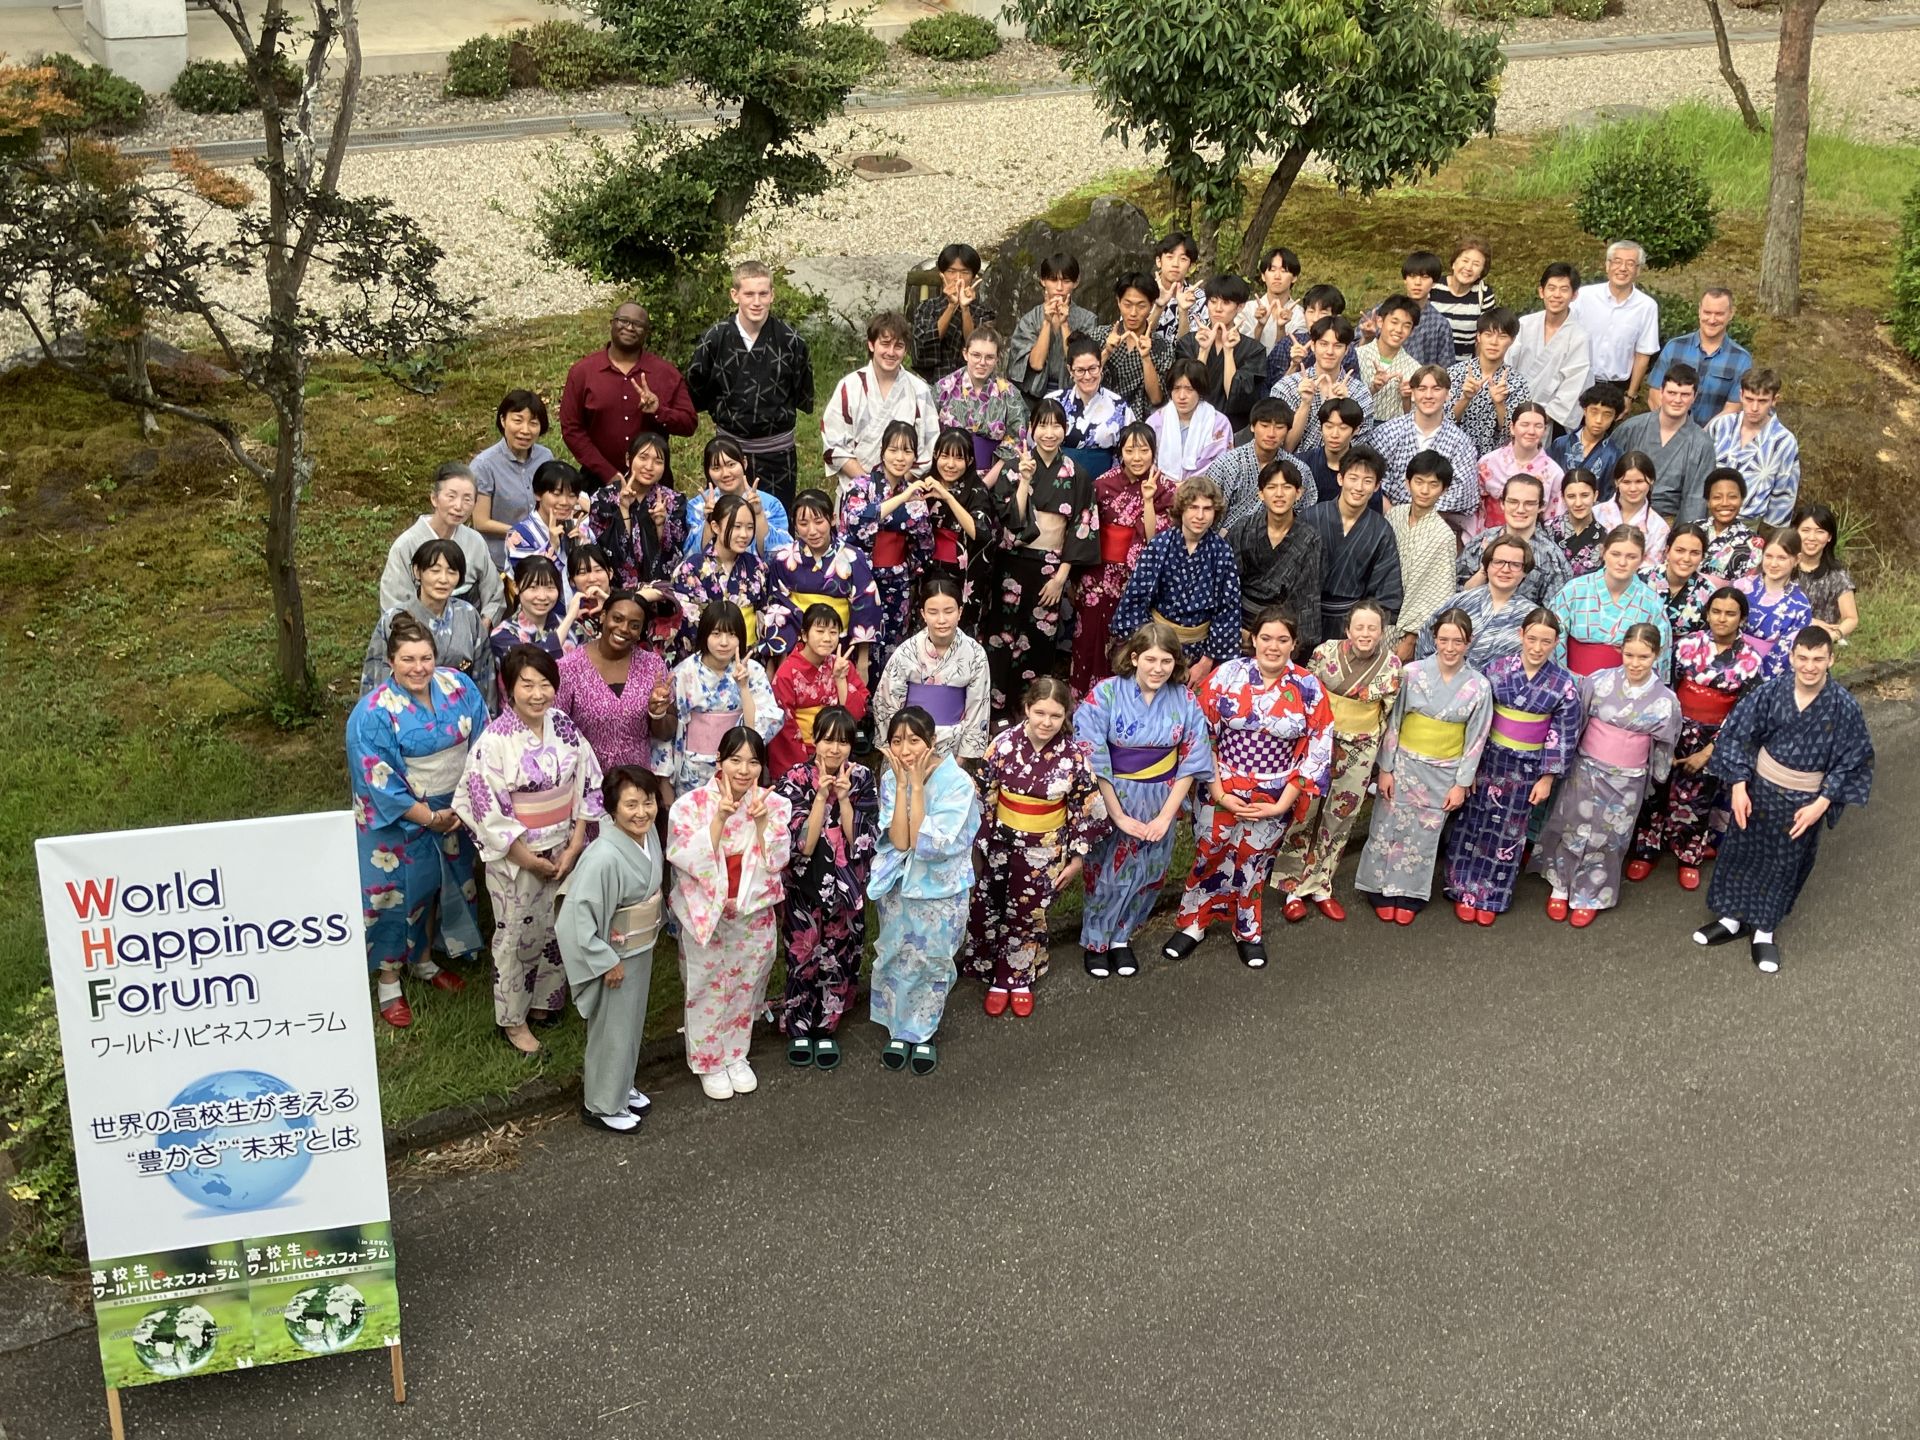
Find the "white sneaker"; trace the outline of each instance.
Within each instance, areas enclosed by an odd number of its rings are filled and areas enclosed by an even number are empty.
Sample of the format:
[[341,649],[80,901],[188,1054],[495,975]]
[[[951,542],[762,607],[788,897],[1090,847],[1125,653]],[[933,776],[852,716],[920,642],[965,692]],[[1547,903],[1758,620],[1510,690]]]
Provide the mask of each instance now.
[[699,1077],[703,1091],[709,1099],[723,1101],[731,1099],[735,1093],[735,1087],[731,1080],[727,1070],[703,1074]]
[[745,1059],[727,1065],[725,1073],[733,1091],[738,1094],[750,1093],[757,1089],[757,1076]]

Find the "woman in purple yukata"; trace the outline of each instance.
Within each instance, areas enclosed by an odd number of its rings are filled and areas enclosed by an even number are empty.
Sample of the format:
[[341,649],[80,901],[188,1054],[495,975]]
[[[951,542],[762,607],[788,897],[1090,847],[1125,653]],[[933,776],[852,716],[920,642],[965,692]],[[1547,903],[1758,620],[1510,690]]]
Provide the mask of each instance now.
[[843,481],[840,497],[840,525],[846,541],[864,556],[870,568],[880,611],[879,635],[872,645],[869,664],[873,673],[883,671],[893,650],[908,638],[914,580],[931,561],[935,528],[923,484],[913,478],[918,453],[919,433],[909,421],[892,421],[883,432],[881,469],[867,476]]
[[1723,586],[1706,602],[1706,628],[1676,639],[1672,659],[1673,685],[1682,716],[1673,764],[1665,783],[1652,787],[1643,805],[1625,873],[1629,882],[1647,879],[1664,850],[1671,850],[1678,862],[1678,884],[1687,891],[1700,888],[1702,867],[1714,842],[1709,821],[1721,798],[1721,784],[1708,770],[1720,728],[1742,696],[1761,682],[1762,655],[1741,632],[1749,607],[1744,593],[1732,586]]
[[1742,632],[1762,655],[1762,681],[1787,672],[1791,640],[1813,619],[1811,602],[1797,582],[1800,539],[1796,532],[1784,528],[1767,532],[1758,570],[1732,583],[1748,598],[1749,610]]
[[1585,719],[1576,759],[1558,794],[1529,867],[1549,882],[1548,917],[1582,929],[1619,900],[1622,871],[1641,806],[1650,785],[1667,778],[1680,726],[1680,710],[1674,694],[1660,678],[1657,668],[1663,637],[1654,625],[1636,622],[1622,638],[1623,665],[1580,678],[1580,689]]
[[682,563],[675,575],[674,588],[682,609],[682,624],[674,654],[676,659],[694,653],[699,617],[708,604],[717,600],[731,601],[740,608],[746,625],[749,652],[759,655],[767,643],[763,617],[781,607],[783,594],[765,562],[753,549],[756,520],[752,507],[739,495],[723,495],[713,508],[714,537],[711,549]]
[[1495,658],[1483,672],[1492,690],[1493,712],[1489,737],[1473,786],[1448,836],[1446,893],[1456,901],[1455,914],[1462,922],[1490,926],[1509,908],[1524,856],[1531,810],[1548,799],[1558,778],[1568,773],[1581,732],[1582,705],[1578,681],[1552,658],[1560,634],[1560,621],[1550,609],[1538,606],[1523,621],[1520,652]]
[[1084,573],[1099,563],[1098,518],[1092,478],[1064,452],[1066,416],[1057,402],[1043,399],[1032,409],[1033,449],[1022,457],[1011,482],[1004,474],[994,493],[1003,499],[1006,547],[1001,554],[999,583],[985,621],[986,647],[991,665],[994,715],[1006,715],[1031,681],[1045,674],[1065,674],[1069,668],[1073,617],[1067,589],[1074,573]]
[[778,1025],[788,1039],[788,1061],[798,1067],[836,1068],[842,1056],[834,1036],[856,993],[864,954],[866,890],[878,839],[878,792],[870,769],[852,760],[857,718],[843,705],[823,707],[813,724],[813,758],[793,766],[777,781],[776,792],[789,803],[791,848],[780,919],[786,950],[786,981]]
[[626,475],[596,491],[590,504],[589,517],[594,541],[606,550],[612,562],[613,581],[620,588],[637,590],[644,586],[655,587],[662,596],[668,594],[673,570],[681,558],[687,532],[683,499],[666,480],[669,455],[667,437],[657,432],[642,431],[629,444]]
[[823,604],[834,610],[841,620],[842,644],[863,682],[870,684],[879,671],[869,669],[871,647],[880,639],[882,617],[874,577],[864,555],[856,547],[842,542],[834,526],[832,501],[822,490],[808,489],[796,497],[792,513],[794,543],[774,550],[769,563],[780,597],[768,619],[772,654],[784,657],[802,650],[802,617],[813,604]]
[[1129,940],[1151,914],[1163,884],[1174,847],[1176,823],[1192,785],[1212,776],[1213,758],[1207,719],[1186,684],[1182,646],[1170,628],[1155,622],[1137,629],[1115,658],[1116,674],[1097,683],[1073,713],[1074,736],[1088,747],[1090,763],[1110,824],[1095,840],[1085,863],[1081,938],[1084,968],[1096,979],[1137,974],[1138,964]]
[[469,749],[487,724],[487,708],[474,682],[457,670],[436,667],[433,637],[421,622],[403,613],[390,624],[385,652],[392,675],[356,705],[346,728],[346,748],[353,795],[369,965],[377,976],[377,1006],[382,1019],[399,1029],[411,1025],[413,1015],[400,985],[403,966],[418,979],[450,993],[464,990],[465,980],[431,960],[430,922],[437,897],[442,932],[470,931],[472,952],[481,947],[474,915],[474,848],[451,804]]
[[935,387],[939,424],[944,429],[960,429],[970,433],[976,465],[984,486],[993,487],[1005,468],[1016,463],[1026,441],[1027,405],[1020,391],[999,371],[1001,344],[999,335],[990,325],[973,331],[966,344],[963,367],[942,378]]
[[1090,747],[1065,728],[1073,697],[1066,683],[1054,676],[1034,680],[1023,698],[1024,720],[1007,727],[991,743],[977,778],[982,794],[983,821],[974,848],[979,880],[973,891],[965,969],[988,983],[984,1001],[986,1014],[1028,1017],[1034,1009],[1033,985],[1047,973],[1048,945],[1047,913],[1059,893],[1079,875],[1092,844],[1104,827],[1105,813],[1090,760]]
[[1198,699],[1210,726],[1217,771],[1195,819],[1195,854],[1176,920],[1177,929],[1162,948],[1167,959],[1182,960],[1199,945],[1212,921],[1229,918],[1241,962],[1251,969],[1266,966],[1261,899],[1278,843],[1312,798],[1324,794],[1331,776],[1333,716],[1321,682],[1292,662],[1297,625],[1285,608],[1272,606],[1253,617],[1253,657],[1232,659],[1212,672]]
[[1225,499],[1216,481],[1199,474],[1181,482],[1174,498],[1170,525],[1146,544],[1114,615],[1113,625],[1128,634],[1151,619],[1171,626],[1183,644],[1194,686],[1203,686],[1212,668],[1240,655],[1241,592],[1238,559],[1224,532]]
[[471,751],[453,805],[476,838],[485,869],[494,922],[493,945],[495,1019],[507,1043],[524,1056],[538,1055],[542,1048],[528,1022],[550,1029],[563,1018],[569,992],[555,931],[555,913],[560,887],[588,840],[586,823],[604,815],[601,768],[594,752],[566,714],[554,706],[560,672],[551,656],[531,645],[511,650],[501,666],[508,702]]

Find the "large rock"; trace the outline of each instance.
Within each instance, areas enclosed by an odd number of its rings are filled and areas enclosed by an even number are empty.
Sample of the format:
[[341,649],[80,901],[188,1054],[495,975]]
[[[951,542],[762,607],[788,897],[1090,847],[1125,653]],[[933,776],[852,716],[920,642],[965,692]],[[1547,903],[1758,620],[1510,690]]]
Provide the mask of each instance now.
[[1030,221],[1009,235],[986,259],[985,291],[999,318],[998,323],[1008,334],[1020,316],[1041,302],[1042,292],[1036,271],[1040,261],[1054,252],[1065,252],[1077,256],[1082,274],[1075,301],[1105,318],[1114,315],[1113,286],[1122,273],[1151,270],[1152,231],[1147,215],[1137,206],[1107,197],[1094,201],[1088,216],[1081,224],[1060,231],[1042,220]]

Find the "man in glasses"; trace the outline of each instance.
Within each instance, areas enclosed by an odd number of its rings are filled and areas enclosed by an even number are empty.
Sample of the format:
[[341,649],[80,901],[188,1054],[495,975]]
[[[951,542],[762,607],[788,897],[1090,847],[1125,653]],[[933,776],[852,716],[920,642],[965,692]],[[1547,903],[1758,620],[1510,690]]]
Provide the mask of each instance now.
[[569,450],[596,487],[619,481],[631,441],[643,431],[683,437],[694,435],[698,419],[680,371],[661,356],[645,350],[651,327],[646,310],[630,301],[613,312],[608,346],[576,361],[566,376],[560,407],[561,432]]
[[1501,492],[1506,525],[1499,531],[1487,531],[1468,544],[1457,560],[1456,577],[1463,590],[1489,583],[1487,560],[1489,540],[1495,535],[1526,541],[1533,560],[1520,590],[1520,599],[1544,605],[1572,577],[1571,565],[1561,547],[1541,522],[1544,485],[1538,477],[1526,473],[1509,476]]

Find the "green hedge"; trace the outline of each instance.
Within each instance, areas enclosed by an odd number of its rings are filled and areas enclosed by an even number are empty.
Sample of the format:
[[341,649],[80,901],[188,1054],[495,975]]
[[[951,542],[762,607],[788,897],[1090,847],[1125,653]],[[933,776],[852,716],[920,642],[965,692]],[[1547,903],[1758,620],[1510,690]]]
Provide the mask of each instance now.
[[[245,64],[238,61],[195,60],[188,63],[168,89],[169,97],[182,108],[196,114],[234,114],[258,107],[258,98]],[[304,82],[303,71],[290,57],[283,53],[275,57],[275,88],[282,99],[290,101],[298,96]]]
[[46,56],[42,63],[56,71],[59,92],[76,106],[80,114],[47,124],[47,130],[57,134],[82,133],[117,136],[139,128],[146,120],[149,100],[140,87],[98,64],[89,64],[65,53]]
[[917,55],[945,61],[968,61],[981,59],[1000,51],[1001,39],[992,22],[980,16],[958,11],[917,19],[909,25],[898,41],[902,48]]
[[449,52],[443,94],[451,98],[499,99],[506,95],[510,87],[510,60],[513,42],[502,36],[480,35],[466,40]]
[[1611,127],[1599,136],[1594,156],[1575,196],[1575,217],[1585,232],[1605,242],[1631,238],[1645,249],[1648,265],[1658,269],[1685,264],[1700,254],[1718,233],[1711,186],[1703,167],[1664,138],[1629,127]]
[[1889,322],[1893,338],[1911,356],[1920,360],[1920,185],[1916,185],[1908,194],[1903,204],[1898,245],[1894,262],[1892,285],[1895,303]]

